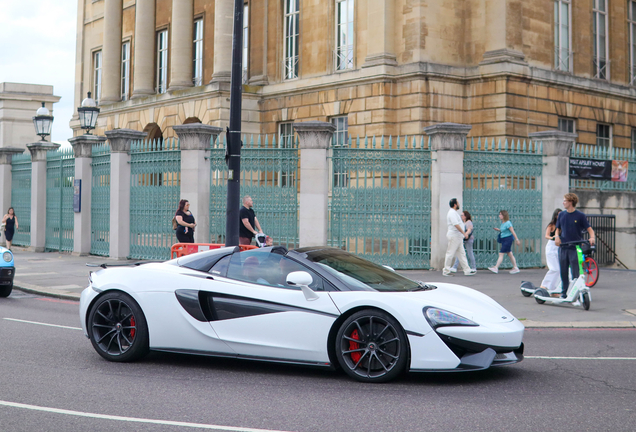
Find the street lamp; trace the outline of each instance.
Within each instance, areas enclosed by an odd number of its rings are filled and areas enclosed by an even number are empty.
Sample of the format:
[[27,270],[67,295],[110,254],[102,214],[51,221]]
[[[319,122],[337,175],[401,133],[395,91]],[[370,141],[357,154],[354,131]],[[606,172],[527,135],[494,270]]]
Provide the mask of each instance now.
[[51,132],[52,124],[54,118],[46,107],[44,102],[42,102],[42,106],[36,111],[36,116],[32,117],[36,131],[36,134],[40,136],[42,141],[45,141],[46,136],[49,136]]
[[98,115],[101,110],[97,107],[97,103],[91,97],[91,92],[87,92],[87,97],[83,100],[81,105],[78,109],[79,119],[81,129],[86,129],[86,134],[90,134],[90,129],[95,129]]

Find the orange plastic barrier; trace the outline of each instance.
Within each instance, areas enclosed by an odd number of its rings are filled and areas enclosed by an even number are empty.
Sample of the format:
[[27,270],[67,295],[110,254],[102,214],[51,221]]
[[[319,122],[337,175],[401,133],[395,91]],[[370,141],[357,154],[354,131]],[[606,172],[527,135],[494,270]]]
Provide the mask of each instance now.
[[[171,248],[171,259],[178,258],[187,255],[203,251],[225,247],[225,244],[213,244],[191,243],[175,243]],[[239,247],[241,251],[253,249],[257,249],[257,246],[249,245],[240,245]]]

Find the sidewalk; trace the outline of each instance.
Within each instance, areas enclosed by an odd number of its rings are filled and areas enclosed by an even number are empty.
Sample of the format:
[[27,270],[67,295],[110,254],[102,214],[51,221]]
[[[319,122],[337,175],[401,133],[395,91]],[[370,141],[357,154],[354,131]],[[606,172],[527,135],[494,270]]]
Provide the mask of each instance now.
[[[524,269],[519,274],[511,275],[504,269],[498,275],[485,270],[479,270],[475,276],[466,277],[461,271],[451,277],[443,277],[440,271],[400,271],[409,278],[430,282],[443,282],[469,286],[490,296],[498,302],[524,323],[525,327],[615,327],[636,328],[636,271],[601,268],[598,284],[592,289],[592,304],[590,310],[586,311],[581,307],[563,307],[537,304],[533,297],[522,297],[519,288],[521,281],[528,280],[539,286],[546,269]],[[22,248],[14,247],[16,272],[14,287],[27,292],[72,300],[79,300],[80,293],[88,284],[88,273],[98,269],[86,267],[86,263],[98,264],[118,262],[105,257],[90,256],[77,257],[70,254],[53,252],[43,253],[29,252]]]

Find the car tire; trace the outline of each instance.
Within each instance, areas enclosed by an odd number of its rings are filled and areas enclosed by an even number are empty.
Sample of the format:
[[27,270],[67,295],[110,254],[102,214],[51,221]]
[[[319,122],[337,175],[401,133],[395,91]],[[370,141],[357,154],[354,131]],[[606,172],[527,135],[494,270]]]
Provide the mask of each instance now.
[[335,343],[335,350],[339,365],[351,377],[358,381],[373,383],[386,382],[394,379],[406,370],[408,355],[408,343],[406,335],[400,324],[391,316],[379,310],[368,309],[357,312],[352,315],[343,322],[338,331]]
[[13,284],[10,285],[1,287],[0,288],[0,297],[6,298],[7,297],[11,294],[13,286]]
[[102,357],[110,361],[119,362],[135,361],[145,356],[149,350],[149,337],[147,324],[142,310],[133,298],[123,292],[113,291],[98,297],[90,309],[87,322],[89,337],[94,348]]

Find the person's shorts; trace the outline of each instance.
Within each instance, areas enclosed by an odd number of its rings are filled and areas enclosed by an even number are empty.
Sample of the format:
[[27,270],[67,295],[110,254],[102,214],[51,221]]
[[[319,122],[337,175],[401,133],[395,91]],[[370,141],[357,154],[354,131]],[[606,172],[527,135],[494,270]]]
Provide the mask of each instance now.
[[507,253],[511,252],[512,245],[514,240],[514,236],[510,235],[511,236],[503,237],[501,239],[501,246],[500,253]]

